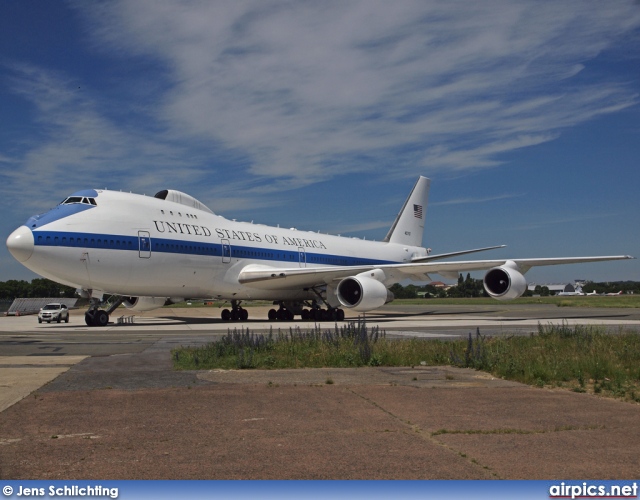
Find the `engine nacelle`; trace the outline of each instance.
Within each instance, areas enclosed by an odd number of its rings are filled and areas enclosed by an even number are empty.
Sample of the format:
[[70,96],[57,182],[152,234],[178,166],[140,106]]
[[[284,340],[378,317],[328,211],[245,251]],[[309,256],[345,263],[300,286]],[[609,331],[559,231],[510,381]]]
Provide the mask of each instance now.
[[517,269],[517,265],[513,262],[509,262],[504,265],[490,269],[485,275],[483,282],[484,287],[487,293],[493,298],[500,300],[511,300],[520,297],[527,289],[527,283],[523,274]]
[[149,311],[163,307],[166,303],[168,299],[167,297],[150,297],[146,296],[144,297],[127,297],[123,303],[127,309],[140,312]]
[[389,302],[394,298],[393,294],[381,282],[369,277],[359,275],[342,279],[336,288],[336,295],[340,303],[343,307],[352,309],[359,312],[364,312],[376,309]]

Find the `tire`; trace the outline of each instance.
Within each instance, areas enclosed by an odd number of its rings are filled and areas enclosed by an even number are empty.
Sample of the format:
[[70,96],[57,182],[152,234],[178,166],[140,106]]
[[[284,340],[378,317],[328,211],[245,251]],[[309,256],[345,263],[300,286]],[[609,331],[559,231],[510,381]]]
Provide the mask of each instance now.
[[87,326],[93,326],[94,324],[94,314],[89,312],[86,312],[85,315],[85,322]]
[[274,309],[270,309],[268,313],[268,318],[270,321],[274,321],[278,319],[277,311]]
[[57,319],[57,323],[60,323],[61,321],[61,315],[58,315]]
[[42,319],[40,318],[38,318],[38,323],[42,324],[40,323],[42,323]]
[[221,313],[221,319],[226,322],[231,320],[231,313],[228,309],[224,309]]
[[107,326],[107,325],[109,321],[109,316],[107,312],[103,310],[99,310],[95,313],[94,318],[94,326],[102,327]]
[[345,317],[345,315],[344,310],[340,309],[337,309],[336,312],[336,319],[341,322],[344,321]]
[[248,319],[248,311],[245,309],[240,309],[239,314],[241,322],[242,321],[247,321]]
[[67,317],[65,319],[65,323],[69,323],[69,315],[67,315]]

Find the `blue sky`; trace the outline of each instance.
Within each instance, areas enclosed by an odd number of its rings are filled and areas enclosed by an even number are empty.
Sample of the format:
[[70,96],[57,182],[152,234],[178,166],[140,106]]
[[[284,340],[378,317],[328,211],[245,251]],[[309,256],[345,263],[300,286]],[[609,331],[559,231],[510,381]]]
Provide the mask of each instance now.
[[[187,192],[227,218],[382,240],[419,174],[432,178],[425,242],[436,253],[500,244],[508,248],[483,254],[477,258],[538,257],[626,254],[640,256],[640,170],[640,5],[633,1],[540,2],[519,0],[457,1],[185,1],[169,0],[46,2],[24,0],[0,5],[0,194],[3,201],[0,228],[5,236],[32,215],[47,210],[78,189],[105,188],[150,194],[169,187]],[[526,278],[538,282],[640,279],[640,260],[532,269]],[[37,277],[14,261],[3,245],[0,251],[0,280]]]

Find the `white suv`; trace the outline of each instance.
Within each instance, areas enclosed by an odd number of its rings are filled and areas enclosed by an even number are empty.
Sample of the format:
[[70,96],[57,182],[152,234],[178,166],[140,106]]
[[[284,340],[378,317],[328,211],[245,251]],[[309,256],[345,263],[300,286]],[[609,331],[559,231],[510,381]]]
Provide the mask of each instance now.
[[41,323],[45,321],[50,324],[53,321],[57,321],[59,324],[63,319],[67,324],[69,321],[69,310],[65,304],[57,303],[51,303],[42,308],[41,308],[38,314],[38,322]]

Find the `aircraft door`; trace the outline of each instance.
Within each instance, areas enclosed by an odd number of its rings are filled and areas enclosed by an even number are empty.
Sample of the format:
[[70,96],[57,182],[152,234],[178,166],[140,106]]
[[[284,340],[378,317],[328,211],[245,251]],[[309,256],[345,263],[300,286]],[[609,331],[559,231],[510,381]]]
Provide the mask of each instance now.
[[303,247],[299,247],[299,266],[303,268],[306,267],[306,253],[304,248]]
[[151,246],[150,233],[146,231],[138,231],[139,241],[139,257],[147,259],[151,257]]
[[229,240],[225,239],[223,239],[222,241],[221,239],[222,247],[222,262],[225,263],[230,263],[231,259],[231,246]]

